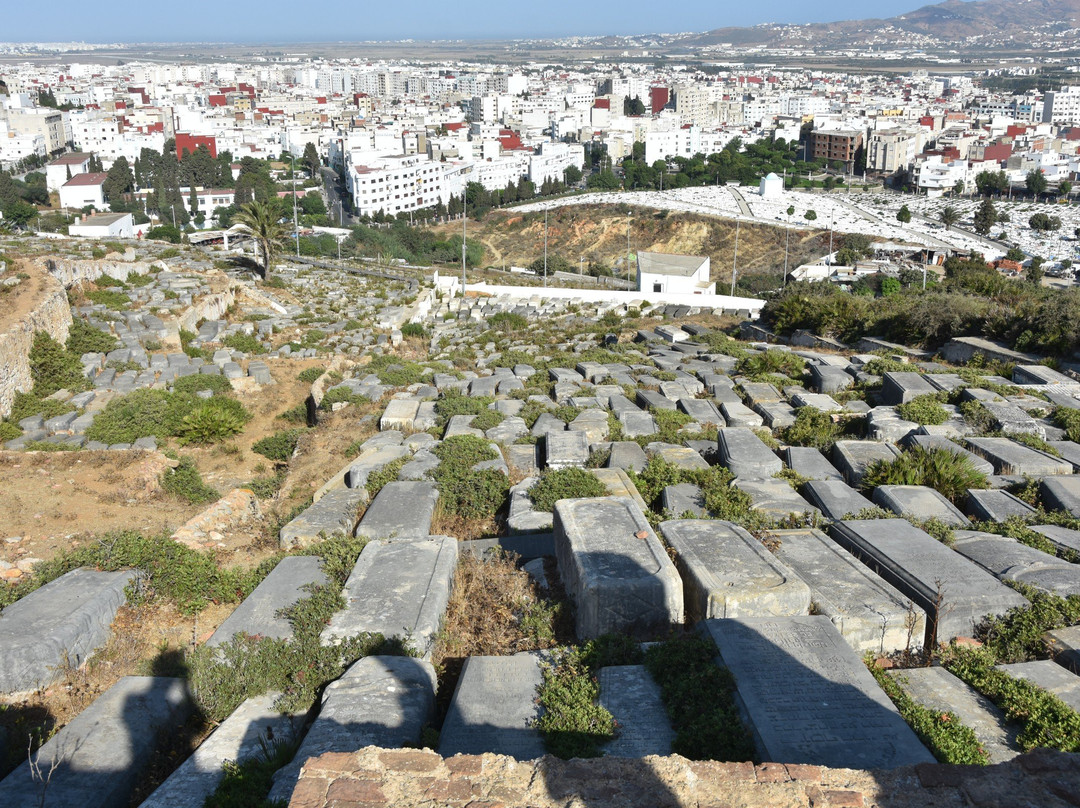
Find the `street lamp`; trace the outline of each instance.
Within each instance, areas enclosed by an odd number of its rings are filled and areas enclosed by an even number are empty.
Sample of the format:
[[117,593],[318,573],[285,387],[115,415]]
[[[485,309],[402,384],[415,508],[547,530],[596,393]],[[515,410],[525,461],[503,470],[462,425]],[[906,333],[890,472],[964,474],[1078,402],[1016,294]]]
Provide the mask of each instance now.
[[548,211],[545,209],[544,230],[544,267],[543,284],[545,288],[547,287],[548,267]]
[[[631,222],[631,213],[627,212],[627,262],[626,266],[627,274],[627,281],[630,281],[631,263],[630,230]],[[641,291],[641,285],[640,270],[637,277],[638,285],[638,291]]]
[[736,219],[736,230],[733,261],[731,285],[731,296],[735,296],[735,290],[737,270],[737,255],[739,239],[740,218],[737,214]]

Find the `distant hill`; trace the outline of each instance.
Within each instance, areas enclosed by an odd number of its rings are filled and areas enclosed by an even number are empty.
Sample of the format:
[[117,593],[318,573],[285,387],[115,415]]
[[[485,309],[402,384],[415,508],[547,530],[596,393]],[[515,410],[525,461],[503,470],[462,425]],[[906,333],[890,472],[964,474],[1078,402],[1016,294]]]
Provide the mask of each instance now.
[[849,46],[901,44],[996,43],[1032,44],[1050,39],[1080,41],[1080,0],[976,0],[972,2],[947,0],[889,19],[870,19],[801,25],[767,24],[744,28],[729,27],[712,30],[696,38],[692,43],[703,46],[729,43],[737,45],[806,46]]

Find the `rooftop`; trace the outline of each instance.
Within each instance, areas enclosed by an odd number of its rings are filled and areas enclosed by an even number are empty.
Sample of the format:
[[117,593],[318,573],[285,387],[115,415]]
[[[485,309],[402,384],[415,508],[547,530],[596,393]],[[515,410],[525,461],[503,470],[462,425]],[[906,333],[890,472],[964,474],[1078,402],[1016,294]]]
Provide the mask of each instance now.
[[697,273],[709,259],[703,256],[698,256],[671,254],[652,252],[639,252],[637,257],[640,271],[647,273],[673,276],[690,277]]
[[49,165],[57,166],[62,165],[80,165],[90,159],[92,155],[88,153],[75,152],[63,155],[50,162]]
[[107,173],[102,172],[98,173],[82,173],[76,175],[64,183],[64,187],[79,186],[90,186],[103,184],[107,177]]

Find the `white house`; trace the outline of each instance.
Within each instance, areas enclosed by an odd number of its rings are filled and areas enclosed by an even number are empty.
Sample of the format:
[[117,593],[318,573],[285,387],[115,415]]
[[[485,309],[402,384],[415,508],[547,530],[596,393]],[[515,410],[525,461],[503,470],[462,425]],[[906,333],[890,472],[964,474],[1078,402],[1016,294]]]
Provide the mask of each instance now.
[[105,213],[85,217],[81,221],[77,218],[75,223],[69,226],[69,235],[90,238],[133,238],[135,234],[134,227],[133,215],[129,213]]
[[103,185],[108,175],[103,172],[87,173],[77,174],[61,186],[59,190],[60,206],[67,208],[81,208],[89,206],[99,209],[105,208]]
[[47,189],[51,192],[57,191],[70,179],[78,175],[89,171],[89,165],[92,155],[88,153],[76,152],[63,155],[47,164],[45,168]]
[[639,252],[637,256],[638,264],[638,290],[645,293],[686,294],[714,294],[714,284],[710,279],[710,257],[681,255],[647,252]]

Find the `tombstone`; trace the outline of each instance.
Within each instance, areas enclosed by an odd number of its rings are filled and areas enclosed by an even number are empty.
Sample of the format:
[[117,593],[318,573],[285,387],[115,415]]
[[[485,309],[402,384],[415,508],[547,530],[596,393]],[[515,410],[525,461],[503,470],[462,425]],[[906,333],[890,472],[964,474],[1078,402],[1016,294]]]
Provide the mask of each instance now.
[[831,524],[830,535],[841,545],[927,612],[928,619],[926,643],[946,642],[957,636],[973,636],[975,629],[987,615],[1002,615],[1012,607],[1027,605],[1027,600],[984,570],[903,519],[884,520],[851,520]]
[[762,760],[858,769],[893,768],[934,761],[858,657],[825,615],[808,616],[743,618],[706,621],[703,625],[718,649],[721,660],[734,677],[741,710],[752,726],[757,755]]
[[433,536],[421,539],[400,539],[370,542],[361,553],[344,587],[345,608],[334,614],[322,635],[322,643],[327,644],[364,632],[377,632],[409,642],[422,657],[428,654],[448,603],[458,556],[457,540],[447,537]]
[[546,444],[546,466],[551,469],[561,469],[574,467],[584,468],[589,458],[589,443],[587,434],[582,431],[551,432],[547,435]]
[[662,699],[662,692],[642,664],[602,667],[598,674],[600,705],[610,713],[616,722],[616,737],[602,746],[605,756],[637,759],[650,755],[670,756],[675,735]]
[[699,487],[691,483],[681,483],[673,485],[666,486],[661,493],[662,511],[674,518],[682,518],[688,513],[699,519],[707,519],[708,515],[705,505],[704,495]]
[[279,530],[279,546],[286,550],[298,547],[308,547],[325,538],[352,535],[355,528],[360,507],[367,501],[367,491],[363,488],[336,488],[326,493]]
[[771,477],[782,470],[783,465],[779,458],[761,440],[751,429],[739,427],[727,427],[718,431],[718,452],[719,464],[727,467],[735,476],[750,479],[763,479]]
[[714,425],[718,427],[723,427],[727,424],[714,403],[705,399],[687,398],[680,398],[677,403],[679,409],[686,413],[697,423]]
[[1001,580],[1025,584],[1045,592],[1063,597],[1080,595],[1080,566],[1068,562],[1021,543],[1013,538],[969,530],[955,532],[954,549],[958,552]]
[[275,567],[216,630],[206,643],[209,647],[216,647],[227,643],[240,633],[277,639],[289,639],[293,634],[291,623],[279,612],[310,596],[308,585],[322,585],[328,582],[321,564],[321,559],[316,556],[293,556],[284,558]]
[[451,416],[447,422],[442,438],[446,439],[461,435],[470,435],[478,437],[484,437],[483,433],[480,429],[474,428],[470,425],[477,416],[471,415],[460,414]]
[[510,488],[509,497],[509,511],[507,519],[507,527],[510,534],[538,533],[551,532],[553,521],[553,516],[550,512],[537,510],[528,492],[540,479],[534,476],[525,479]]
[[303,764],[309,759],[330,752],[352,753],[367,746],[376,746],[389,749],[418,745],[424,728],[434,715],[437,678],[431,663],[405,656],[367,656],[351,665],[340,678],[330,683],[323,693],[318,715],[312,723],[292,761],[276,773],[267,800],[287,802],[291,797]]
[[579,431],[585,433],[587,444],[599,443],[607,439],[609,428],[608,417],[604,411],[596,409],[587,409],[579,414],[567,427],[568,431]]
[[111,632],[111,625],[118,609],[126,600],[125,589],[136,576],[132,571],[99,572],[85,567],[67,573],[6,607],[0,617],[0,693],[28,691],[49,685],[62,676],[67,666],[79,667],[99,648],[107,642]]
[[1013,369],[1012,378],[1013,383],[1019,385],[1062,385],[1072,387],[1077,387],[1077,381],[1047,366],[1035,364],[1033,365],[1015,365]]
[[411,398],[403,398],[399,399],[390,399],[380,419],[379,429],[383,431],[394,429],[401,431],[405,431],[413,429],[416,416],[421,402],[417,399]]
[[195,750],[138,808],[202,808],[206,800],[216,789],[224,776],[223,761],[241,763],[262,756],[266,747],[278,741],[295,737],[301,729],[302,721],[296,717],[284,714],[273,707],[280,693],[270,693],[247,699],[201,743]]
[[1080,677],[1050,659],[1035,661],[997,665],[996,668],[1015,678],[1024,680],[1056,696],[1076,712],[1080,712]]
[[773,519],[785,519],[793,515],[798,516],[808,515],[821,516],[820,512],[799,495],[785,479],[748,479],[738,478],[733,482],[733,486],[748,494],[752,499],[751,509],[760,512]]
[[773,552],[810,587],[813,613],[827,615],[855,652],[881,654],[921,648],[925,630],[925,613],[894,588],[861,564],[818,529],[771,531],[768,536],[779,541]]
[[616,414],[622,428],[623,436],[627,438],[643,437],[655,434],[658,430],[655,420],[650,413],[640,410],[619,410]]
[[919,425],[914,422],[906,420],[900,417],[896,410],[891,407],[878,406],[869,410],[866,416],[866,435],[869,440],[893,443],[899,443],[906,439],[918,429]]
[[927,379],[923,374],[912,372],[885,372],[880,395],[882,403],[888,405],[896,405],[906,403],[919,396],[933,394],[939,391]]
[[545,436],[552,432],[560,432],[565,431],[566,427],[565,422],[548,412],[545,412],[540,414],[534,423],[530,433],[534,436],[539,437]]
[[532,474],[539,471],[539,461],[537,455],[537,446],[533,444],[516,444],[505,447],[505,456],[507,465],[527,474]]
[[822,512],[827,519],[838,520],[873,507],[872,502],[841,480],[816,480],[809,482],[802,487],[802,493],[807,501]]
[[889,444],[872,441],[843,440],[835,442],[833,450],[833,463],[850,485],[857,488],[860,484],[868,466],[877,461],[892,461],[900,456],[900,450]]
[[605,486],[607,496],[618,497],[628,497],[636,503],[643,513],[648,513],[648,508],[637,487],[623,470],[602,468],[588,470]]
[[615,441],[610,444],[610,454],[607,464],[607,468],[615,468],[623,470],[632,469],[640,472],[647,463],[647,458],[639,443],[632,441]]
[[1011,476],[1029,475],[1034,476],[1059,475],[1072,474],[1073,468],[1071,463],[1038,450],[1030,448],[1007,438],[977,437],[968,437],[964,442],[967,448],[992,464],[997,474]]
[[510,657],[472,656],[466,659],[440,734],[438,753],[447,758],[457,754],[482,754],[487,752],[505,755],[521,760],[532,760],[544,756],[546,751],[541,734],[534,724],[540,716],[535,694],[543,679],[536,654],[520,653]]
[[1034,508],[1006,491],[998,490],[983,490],[971,489],[967,491],[966,510],[973,519],[997,522],[1002,522],[1011,517],[1017,516],[1025,520],[1028,515],[1036,513]]
[[681,624],[683,615],[682,586],[677,571],[638,505],[629,496],[562,500],[555,507],[554,530],[557,560],[567,594],[575,604],[577,637],[583,641],[613,631],[643,637],[663,635],[674,625]]
[[874,503],[884,509],[905,517],[909,516],[921,520],[934,518],[950,526],[959,527],[969,526],[970,522],[955,505],[933,488],[919,485],[880,485],[874,491],[872,497]]
[[1047,632],[1042,636],[1043,641],[1050,650],[1056,663],[1062,665],[1076,673],[1080,674],[1080,626],[1072,626]]
[[800,475],[810,480],[824,480],[843,481],[843,477],[837,469],[814,447],[799,447],[791,446],[782,450],[781,455],[788,468]]
[[1080,554],[1080,531],[1056,525],[1029,525],[1030,529],[1042,535],[1058,548],[1058,552]]
[[793,406],[797,408],[810,407],[817,409],[823,412],[839,412],[844,408],[830,396],[826,394],[802,392],[795,395],[791,399]]
[[706,471],[710,468],[708,463],[694,450],[684,446],[679,446],[658,442],[648,444],[645,448],[645,452],[648,457],[659,457],[677,469],[689,471]]
[[807,614],[810,603],[810,590],[804,582],[766,549],[764,545],[742,528],[729,522],[714,520],[679,519],[661,523],[660,530],[666,541],[676,552],[684,580],[687,617],[696,621],[708,618]]
[[[359,489],[366,487],[368,478],[379,471],[385,466],[402,458],[409,456],[410,452],[407,447],[399,445],[381,445],[366,449],[362,448],[361,455],[351,463],[345,475],[345,481],[348,488]],[[386,434],[400,437],[401,433],[396,431],[392,431]]]
[[379,492],[365,513],[356,529],[355,535],[373,538],[426,538],[430,533],[431,523],[438,498],[438,489],[434,483],[424,481],[388,482]]
[[854,377],[842,368],[825,365],[815,365],[808,366],[811,379],[811,385],[817,392],[829,394],[848,389],[854,384]]
[[[48,779],[48,805],[88,808],[126,808],[133,792],[143,781],[144,772],[163,738],[178,733],[192,710],[192,700],[185,680],[179,678],[124,676],[42,745],[34,757],[47,775],[54,760],[59,764]],[[37,808],[43,804],[42,785],[27,759],[0,782],[0,804],[7,808]]]
[[757,428],[763,426],[763,417],[740,402],[722,402],[721,411],[729,427],[748,428]]
[[1017,727],[1008,723],[1003,713],[989,700],[942,667],[927,667],[885,671],[887,675],[902,688],[914,702],[936,713],[952,712],[962,725],[972,730],[991,764],[1006,762],[1018,754]]
[[1065,511],[1075,517],[1080,517],[1080,477],[1066,476],[1043,479],[1040,484],[1040,494],[1045,507],[1049,510],[1056,510]]
[[645,389],[638,389],[636,392],[636,402],[644,410],[652,409],[676,411],[676,406],[675,402],[660,393]]

